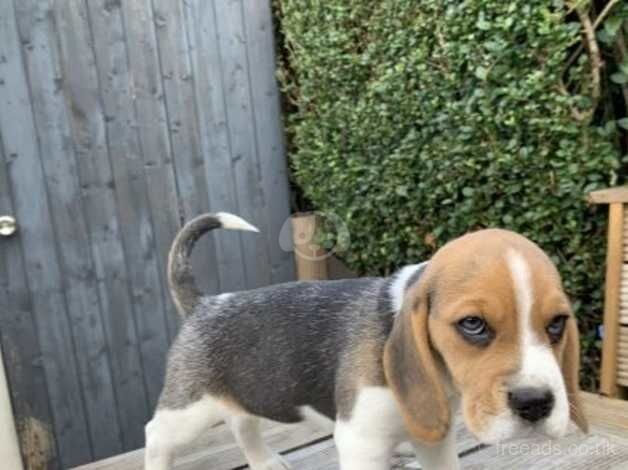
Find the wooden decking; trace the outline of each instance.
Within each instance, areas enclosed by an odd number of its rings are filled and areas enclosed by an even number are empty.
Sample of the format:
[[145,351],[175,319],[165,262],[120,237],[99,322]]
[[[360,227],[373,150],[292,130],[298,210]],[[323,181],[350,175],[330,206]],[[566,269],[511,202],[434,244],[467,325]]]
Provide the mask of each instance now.
[[[467,432],[462,424],[457,424],[458,440],[458,451],[461,458],[462,468],[467,470],[570,469],[620,470],[628,468],[628,402],[608,399],[585,393],[583,397],[586,412],[590,419],[591,431],[587,436],[575,432],[560,440],[532,439],[518,441],[499,446],[483,446]],[[305,425],[285,425],[266,423],[264,430],[267,444],[282,453],[295,470],[339,470],[337,455],[331,436]],[[235,443],[229,431],[221,425],[178,457],[175,466],[175,470],[232,470],[248,468],[241,452]],[[81,470],[139,470],[143,468],[143,450],[138,450],[77,468]],[[420,469],[413,456],[397,454],[394,459],[392,469]]]

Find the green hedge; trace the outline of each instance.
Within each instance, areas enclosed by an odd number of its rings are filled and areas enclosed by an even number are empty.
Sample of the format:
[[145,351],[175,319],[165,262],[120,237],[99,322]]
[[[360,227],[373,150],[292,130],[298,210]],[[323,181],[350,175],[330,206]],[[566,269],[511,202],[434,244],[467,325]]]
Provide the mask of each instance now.
[[[563,275],[567,291],[572,295],[583,333],[585,387],[594,385],[598,356],[594,329],[600,322],[605,242],[605,210],[586,206],[585,193],[616,183],[620,159],[612,142],[617,135],[616,126],[592,127],[586,117],[594,103],[587,95],[589,65],[586,54],[565,74],[566,57],[580,41],[580,22],[566,20],[559,2],[536,0],[472,0],[428,1],[406,0],[281,0],[278,5],[285,56],[280,74],[286,98],[293,104],[288,123],[291,164],[296,182],[317,210],[337,214],[348,226],[352,242],[343,256],[350,267],[362,273],[388,273],[400,265],[428,258],[443,243],[466,232],[484,227],[505,227],[525,234],[551,253]],[[573,83],[583,83],[582,92],[574,89]]]

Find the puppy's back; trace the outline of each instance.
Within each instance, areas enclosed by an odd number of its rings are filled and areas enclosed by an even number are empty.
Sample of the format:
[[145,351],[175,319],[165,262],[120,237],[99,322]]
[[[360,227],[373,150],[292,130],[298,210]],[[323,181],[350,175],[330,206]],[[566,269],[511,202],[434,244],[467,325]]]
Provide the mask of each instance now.
[[169,355],[166,383],[159,406],[182,407],[208,394],[225,398],[252,414],[283,422],[296,422],[301,420],[300,406],[310,406],[333,419],[336,414],[335,392],[338,372],[342,358],[352,343],[350,336],[367,325],[381,330],[392,316],[384,292],[385,280],[377,278],[364,278],[353,280],[287,283],[253,290],[202,298],[193,312],[185,320]]

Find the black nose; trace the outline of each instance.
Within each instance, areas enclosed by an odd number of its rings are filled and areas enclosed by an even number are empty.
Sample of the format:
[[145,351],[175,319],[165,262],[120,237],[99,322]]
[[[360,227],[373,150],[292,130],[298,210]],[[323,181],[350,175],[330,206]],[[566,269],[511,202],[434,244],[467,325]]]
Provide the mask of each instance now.
[[545,418],[549,415],[554,405],[554,397],[551,391],[546,388],[522,387],[513,390],[508,393],[508,402],[510,407],[514,413],[525,420],[533,423]]

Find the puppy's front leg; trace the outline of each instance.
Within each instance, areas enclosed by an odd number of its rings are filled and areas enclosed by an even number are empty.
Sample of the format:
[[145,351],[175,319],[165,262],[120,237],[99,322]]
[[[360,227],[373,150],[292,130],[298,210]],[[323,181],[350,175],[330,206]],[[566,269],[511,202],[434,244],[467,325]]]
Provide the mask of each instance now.
[[430,445],[417,442],[413,442],[413,446],[415,450],[416,456],[423,470],[458,470],[460,466],[456,448],[456,435],[455,426],[451,425],[448,433],[442,441],[434,445]]
[[393,450],[397,442],[384,434],[379,435],[371,430],[347,423],[338,422],[335,427],[334,436],[335,443],[338,450],[341,470],[389,470],[392,456]]

